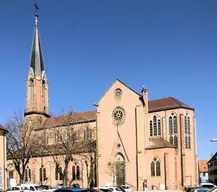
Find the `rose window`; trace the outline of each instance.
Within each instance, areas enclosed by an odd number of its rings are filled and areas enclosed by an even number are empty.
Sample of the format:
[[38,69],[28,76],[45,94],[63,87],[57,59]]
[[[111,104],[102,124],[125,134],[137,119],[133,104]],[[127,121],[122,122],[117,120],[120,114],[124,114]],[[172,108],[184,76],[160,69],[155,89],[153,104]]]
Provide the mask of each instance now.
[[115,124],[119,124],[123,123],[125,116],[125,112],[123,108],[119,107],[115,109],[114,110],[112,114],[112,119]]

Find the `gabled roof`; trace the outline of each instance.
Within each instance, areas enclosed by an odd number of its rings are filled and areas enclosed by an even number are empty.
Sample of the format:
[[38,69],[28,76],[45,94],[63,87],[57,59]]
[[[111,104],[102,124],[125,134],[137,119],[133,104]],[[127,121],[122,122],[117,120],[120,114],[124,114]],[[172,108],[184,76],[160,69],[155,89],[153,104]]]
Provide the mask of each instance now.
[[217,160],[217,151],[211,158],[208,162],[209,163],[213,161]]
[[55,127],[62,126],[66,123],[69,123],[69,121],[72,121],[72,123],[78,123],[94,121],[96,120],[96,110],[91,110],[93,111],[89,111],[83,112],[70,114],[68,115],[64,115],[55,117],[47,118],[44,123],[45,128],[46,127],[53,126]]
[[[193,108],[176,99],[172,97],[167,97],[165,98],[158,99],[154,100],[151,100],[148,102],[149,112],[155,112],[163,110],[167,110],[179,108],[182,108],[194,110]],[[73,114],[73,121],[78,123],[85,122],[95,121],[96,120],[96,116],[97,110],[93,110],[89,111],[76,113]],[[61,116],[53,117],[46,119],[44,126],[62,126],[69,116],[65,115],[66,116]]]
[[97,106],[100,101],[105,95],[109,90],[115,83],[117,81],[126,87],[139,96],[142,96],[140,94],[128,86],[120,80],[117,78],[107,90],[104,94],[98,101],[98,103],[97,101],[95,105]]
[[149,146],[145,149],[151,149],[166,148],[177,148],[169,142],[164,139],[160,137],[152,137],[154,138],[150,138],[149,141]]
[[148,102],[149,112],[153,112],[157,111],[173,109],[179,108],[183,108],[187,109],[194,110],[194,108],[184,103],[173,97],[167,97],[158,99],[154,100],[151,100]]
[[4,132],[5,133],[9,132],[5,129],[4,128],[0,123],[0,131]]
[[207,172],[208,172],[208,160],[200,160],[198,161],[199,171],[200,173]]

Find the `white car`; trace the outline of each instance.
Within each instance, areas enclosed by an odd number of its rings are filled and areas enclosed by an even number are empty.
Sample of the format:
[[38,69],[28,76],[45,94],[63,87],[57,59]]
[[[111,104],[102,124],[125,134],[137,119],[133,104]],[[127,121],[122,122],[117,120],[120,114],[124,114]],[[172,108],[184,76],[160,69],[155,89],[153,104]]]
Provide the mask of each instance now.
[[107,187],[111,190],[113,191],[111,192],[122,192],[122,190],[118,187],[110,186],[112,187]]
[[127,192],[133,192],[132,187],[128,185],[122,185],[121,187]]
[[35,191],[38,192],[43,192],[43,189],[39,186],[41,185],[33,184],[21,184],[21,187],[27,187],[29,190],[29,192]]
[[29,192],[29,189],[27,187],[23,186],[13,186],[15,187],[11,187],[6,190],[8,192],[13,192],[11,191],[16,192]]

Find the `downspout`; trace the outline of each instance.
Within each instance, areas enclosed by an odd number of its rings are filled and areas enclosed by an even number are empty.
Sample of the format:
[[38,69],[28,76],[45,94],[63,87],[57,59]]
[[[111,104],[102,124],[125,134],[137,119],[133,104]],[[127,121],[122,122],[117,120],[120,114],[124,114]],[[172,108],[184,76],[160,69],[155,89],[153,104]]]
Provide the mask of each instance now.
[[167,165],[166,157],[167,153],[164,153],[164,171],[165,185],[165,190],[167,190],[167,174],[166,163]]
[[3,159],[4,163],[3,165],[4,167],[4,189],[6,189],[6,174],[5,161],[6,158],[5,153],[6,153],[5,148],[6,145],[4,144],[6,144],[5,139],[6,136],[5,135],[7,134],[3,133],[3,151],[4,155]]
[[99,112],[97,112],[96,117],[96,153],[95,151],[96,157],[96,172],[95,176],[96,174],[96,179],[95,186],[98,186],[99,184],[99,167],[98,169],[99,164],[98,160],[99,156],[98,147],[98,118]]
[[139,183],[138,170],[138,139],[137,124],[137,107],[139,107],[139,106],[138,104],[135,108],[135,130],[136,144],[136,188],[138,192]]
[[182,144],[183,146],[182,132],[182,117],[181,119],[182,114],[180,114],[180,142],[181,140],[180,145],[180,154],[181,160],[180,158],[181,162],[181,186],[185,185],[184,184],[183,173],[183,159],[182,155],[183,157],[182,151],[183,147]]

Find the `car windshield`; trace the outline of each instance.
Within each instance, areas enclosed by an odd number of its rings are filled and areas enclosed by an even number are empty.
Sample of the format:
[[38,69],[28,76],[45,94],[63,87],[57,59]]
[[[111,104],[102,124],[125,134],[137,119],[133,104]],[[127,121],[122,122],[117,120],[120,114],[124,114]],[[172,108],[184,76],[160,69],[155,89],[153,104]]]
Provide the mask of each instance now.
[[39,186],[34,186],[36,190],[44,190]]
[[212,188],[215,186],[211,185],[202,185],[202,187],[211,189]]
[[28,190],[28,188],[24,186],[21,186],[21,189],[24,190]]

